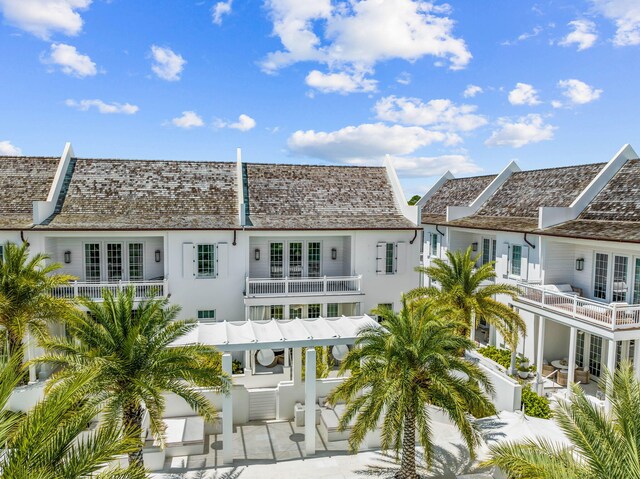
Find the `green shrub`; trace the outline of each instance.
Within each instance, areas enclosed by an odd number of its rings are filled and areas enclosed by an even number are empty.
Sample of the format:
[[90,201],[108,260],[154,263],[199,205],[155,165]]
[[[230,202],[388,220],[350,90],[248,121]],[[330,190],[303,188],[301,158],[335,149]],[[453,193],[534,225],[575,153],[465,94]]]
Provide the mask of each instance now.
[[234,359],[233,361],[232,359],[232,374],[243,374],[244,372],[244,368],[242,367],[242,363],[239,361]]
[[[478,349],[478,352],[484,356],[494,361],[502,366],[506,369],[509,369],[511,364],[511,351],[507,349],[498,348],[494,346],[487,346]],[[528,361],[528,358],[520,356],[516,356],[516,368],[519,369],[521,361]],[[531,365],[528,370],[536,370]]]
[[524,411],[526,415],[539,418],[548,419],[551,417],[552,413],[550,408],[549,401],[546,397],[542,397],[532,391],[530,386],[523,386],[522,393],[522,403],[524,406]]

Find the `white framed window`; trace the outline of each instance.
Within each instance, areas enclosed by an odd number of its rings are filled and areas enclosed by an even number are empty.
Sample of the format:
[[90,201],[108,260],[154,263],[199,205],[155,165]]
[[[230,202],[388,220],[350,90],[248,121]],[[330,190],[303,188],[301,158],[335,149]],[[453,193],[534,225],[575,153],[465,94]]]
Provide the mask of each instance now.
[[309,304],[307,307],[308,312],[307,315],[308,318],[317,318],[321,316],[321,305],[319,304]]
[[107,272],[107,280],[111,282],[115,281],[119,281],[123,279],[123,247],[122,243],[107,243],[106,246]]
[[636,258],[635,257],[634,276],[633,299],[633,304],[640,304],[640,257]]
[[284,306],[282,305],[271,305],[270,308],[270,318],[275,319],[284,319]]
[[101,264],[100,243],[85,243],[84,246],[85,279],[88,282],[100,282],[101,278]]
[[613,270],[612,293],[612,302],[626,302],[628,297],[629,283],[629,256],[614,255],[613,260]]
[[441,241],[440,235],[437,233],[430,233],[430,256],[435,257],[439,257],[440,255]]
[[142,281],[144,278],[144,250],[143,243],[128,243],[128,264],[129,280],[134,281]]
[[609,254],[601,253],[597,252],[595,255],[594,276],[594,281],[593,294],[594,298],[605,300],[607,299],[608,287],[609,261]]
[[321,243],[316,241],[312,241],[307,243],[307,273],[308,277],[321,277]]
[[[289,308],[289,318],[291,319],[300,318],[304,318],[304,316],[303,309],[304,309],[303,305],[290,305]],[[282,318],[277,318],[280,319]]]
[[376,273],[379,275],[391,275],[404,273],[406,264],[406,243],[402,242],[381,242],[377,244],[376,255]]
[[331,318],[338,317],[339,315],[339,304],[337,303],[331,303],[327,304],[327,317]]
[[385,251],[385,274],[394,274],[395,270],[395,243],[387,243]]
[[198,310],[197,313],[197,319],[200,320],[215,320],[216,318],[216,310],[214,309],[209,309],[207,310]]
[[481,264],[484,265],[496,261],[496,255],[497,243],[496,239],[488,238],[482,238],[482,249]]
[[518,245],[512,245],[511,248],[510,275],[520,277],[522,270],[522,246]]
[[215,266],[215,256],[216,244],[198,244],[196,249],[197,255],[196,261],[197,265],[197,278],[214,278],[216,269]]

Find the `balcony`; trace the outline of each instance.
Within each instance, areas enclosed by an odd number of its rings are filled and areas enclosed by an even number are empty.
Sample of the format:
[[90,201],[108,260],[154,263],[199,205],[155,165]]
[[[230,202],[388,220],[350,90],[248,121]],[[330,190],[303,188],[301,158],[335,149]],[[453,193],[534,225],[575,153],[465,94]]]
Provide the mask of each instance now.
[[246,286],[245,293],[247,297],[292,296],[346,295],[361,294],[361,289],[362,275],[357,276],[331,277],[326,276],[322,277],[302,278],[246,278]]
[[168,280],[163,280],[131,281],[103,282],[73,282],[68,285],[58,287],[52,290],[52,296],[59,298],[64,298],[71,299],[79,297],[86,297],[95,300],[101,300],[103,290],[108,290],[115,294],[119,291],[129,286],[133,286],[135,290],[135,296],[136,302],[154,297],[166,297],[168,293]]
[[533,285],[529,283],[517,283],[520,290],[519,301],[535,305],[541,308],[558,313],[565,316],[594,324],[612,330],[640,328],[640,305],[629,305],[625,303],[615,303],[607,304],[584,298],[575,294],[552,291],[541,285]]

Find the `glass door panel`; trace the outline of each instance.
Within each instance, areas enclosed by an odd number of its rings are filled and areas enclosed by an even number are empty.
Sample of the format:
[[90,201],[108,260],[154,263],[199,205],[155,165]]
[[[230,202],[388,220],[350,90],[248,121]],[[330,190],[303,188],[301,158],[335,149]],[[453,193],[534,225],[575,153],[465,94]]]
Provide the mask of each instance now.
[[84,245],[85,253],[85,281],[90,282],[99,282],[101,279],[100,243],[87,243]]
[[288,276],[293,278],[302,277],[303,273],[303,242],[290,242],[289,245],[289,255]]
[[640,304],[640,258],[635,258],[635,273],[634,278],[633,299],[633,304]]
[[144,276],[143,271],[143,243],[129,243],[128,247],[129,263],[129,280],[134,281],[142,281]]
[[628,264],[629,258],[625,256],[620,256],[614,255],[614,262],[613,279],[612,290],[612,302],[626,302],[628,293]]
[[608,270],[608,261],[609,257],[608,254],[596,253],[595,258],[594,292],[593,294],[595,298],[606,300],[607,296]]
[[122,268],[123,264],[122,251],[122,243],[107,243],[107,281],[118,281],[122,279]]
[[602,338],[595,335],[591,335],[589,366],[590,374],[599,377],[601,372],[602,354]]
[[308,249],[308,277],[320,277],[321,273],[321,246],[320,242],[309,242],[307,247]]
[[284,243],[270,243],[270,278],[283,278],[283,264],[284,256],[283,258]]

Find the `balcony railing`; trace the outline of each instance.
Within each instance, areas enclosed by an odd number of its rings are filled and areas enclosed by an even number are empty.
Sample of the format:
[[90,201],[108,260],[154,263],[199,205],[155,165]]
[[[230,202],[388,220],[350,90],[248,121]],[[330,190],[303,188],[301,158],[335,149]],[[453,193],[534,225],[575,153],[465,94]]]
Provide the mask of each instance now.
[[552,291],[541,285],[534,285],[527,283],[517,283],[520,290],[519,300],[535,304],[543,308],[577,319],[590,322],[609,329],[631,329],[640,327],[640,305],[629,305],[625,303],[615,303],[607,304],[584,298],[574,294]]
[[142,300],[154,297],[165,297],[168,293],[168,282],[165,278],[164,280],[136,281],[98,282],[73,282],[67,285],[54,288],[51,294],[57,298],[66,298],[70,299],[80,297],[87,297],[94,300],[100,300],[104,289],[108,290],[115,294],[129,286],[133,286],[135,290],[135,300]]
[[357,276],[337,277],[289,278],[246,278],[246,288],[245,292],[247,297],[280,296],[336,295],[355,294],[361,293],[361,285],[362,275]]

